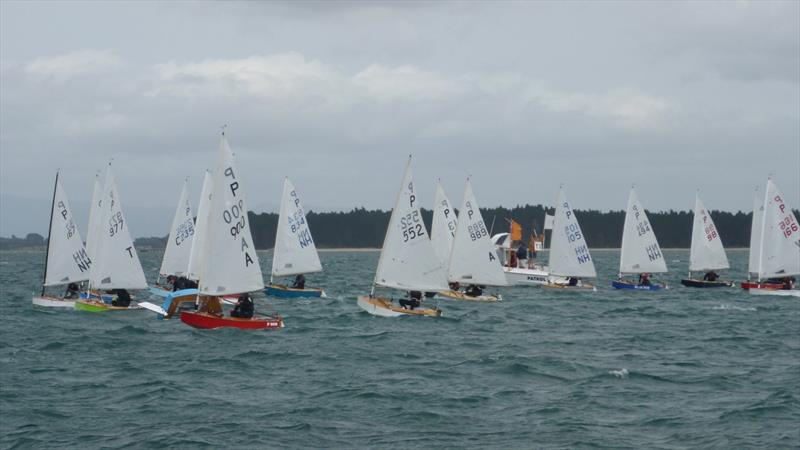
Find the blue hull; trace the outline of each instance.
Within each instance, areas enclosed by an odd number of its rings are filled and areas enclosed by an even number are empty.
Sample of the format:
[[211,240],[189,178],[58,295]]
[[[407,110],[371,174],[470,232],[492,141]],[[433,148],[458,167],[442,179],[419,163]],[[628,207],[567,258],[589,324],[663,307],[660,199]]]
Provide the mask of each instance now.
[[[114,297],[113,295],[107,294],[102,294],[99,298],[105,303],[109,303],[109,304],[113,301]],[[97,300],[99,295],[93,294],[90,296],[85,292],[81,292],[79,296],[81,300],[82,299],[93,299]]]
[[665,286],[655,283],[648,286],[644,286],[628,282],[620,281],[614,280],[616,281],[612,281],[612,287],[616,289],[638,290],[647,291],[657,291],[665,289]]
[[317,298],[322,297],[323,291],[322,289],[294,289],[278,285],[267,285],[264,291],[266,295],[279,298]]

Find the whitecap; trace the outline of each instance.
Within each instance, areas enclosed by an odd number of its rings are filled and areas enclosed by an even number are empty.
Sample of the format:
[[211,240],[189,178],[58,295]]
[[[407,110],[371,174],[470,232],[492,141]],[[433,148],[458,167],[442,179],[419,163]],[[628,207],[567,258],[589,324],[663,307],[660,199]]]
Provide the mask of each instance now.
[[711,309],[716,310],[727,310],[742,311],[746,311],[753,312],[757,310],[755,307],[744,307],[732,305],[722,304],[720,304],[720,305],[712,307]]
[[621,368],[623,369],[616,370],[612,370],[608,372],[609,374],[613,375],[618,378],[622,379],[623,378],[627,378],[627,377],[629,373],[627,369],[625,368]]

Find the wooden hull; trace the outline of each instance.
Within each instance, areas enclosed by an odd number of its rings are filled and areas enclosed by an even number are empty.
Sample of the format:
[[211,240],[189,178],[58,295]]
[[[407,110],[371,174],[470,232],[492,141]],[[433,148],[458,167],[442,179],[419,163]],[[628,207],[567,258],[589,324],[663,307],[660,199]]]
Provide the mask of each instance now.
[[370,314],[382,317],[418,316],[441,317],[441,310],[434,308],[416,308],[413,310],[405,309],[392,303],[391,299],[381,297],[365,296],[359,296],[357,300],[358,306]]
[[32,300],[32,304],[36,306],[45,307],[68,308],[74,309],[75,299],[67,299],[44,295],[46,296],[33,296]]
[[443,297],[457,300],[479,302],[494,302],[501,301],[503,298],[499,295],[493,295],[469,296],[464,293],[460,291],[455,291],[452,290],[439,292],[437,294]]
[[323,289],[317,288],[310,288],[298,289],[289,287],[284,285],[272,284],[266,286],[264,291],[267,296],[282,298],[313,298],[326,297]]
[[183,311],[180,315],[181,321],[186,324],[195,328],[202,329],[234,328],[243,329],[266,329],[283,328],[284,324],[281,317],[256,316],[250,319],[242,318],[219,316],[201,312],[195,312]]
[[730,281],[710,281],[691,279],[682,279],[681,284],[687,287],[700,288],[709,288],[730,287],[734,287],[734,282]]
[[612,287],[616,289],[632,290],[643,291],[658,291],[666,289],[666,285],[662,285],[657,283],[652,283],[651,285],[645,286],[640,285],[631,281],[621,280],[613,280],[612,283]]
[[785,289],[783,284],[762,282],[752,281],[742,281],[741,284],[741,288],[747,290],[752,289],[775,290],[781,290]]
[[95,300],[77,300],[74,304],[74,308],[81,311],[94,312],[124,311],[137,310],[143,309],[134,302],[128,307],[121,307],[113,306],[104,302]]
[[779,289],[781,290],[773,289],[766,289],[750,288],[749,290],[750,294],[754,295],[777,296],[796,297],[800,297],[800,290],[796,289]]

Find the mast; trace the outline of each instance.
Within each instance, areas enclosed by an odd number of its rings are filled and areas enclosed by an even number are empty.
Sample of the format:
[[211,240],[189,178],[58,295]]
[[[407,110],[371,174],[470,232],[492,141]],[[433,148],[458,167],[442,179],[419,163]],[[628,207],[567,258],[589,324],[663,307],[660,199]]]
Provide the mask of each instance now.
[[60,169],[57,172],[54,184],[53,195],[51,206],[51,211],[49,223],[48,233],[48,237],[46,253],[45,265],[43,277],[41,295],[43,296],[45,293],[45,287],[49,255],[49,251],[51,239],[52,231],[52,225],[53,215],[56,193],[57,186],[59,177]]

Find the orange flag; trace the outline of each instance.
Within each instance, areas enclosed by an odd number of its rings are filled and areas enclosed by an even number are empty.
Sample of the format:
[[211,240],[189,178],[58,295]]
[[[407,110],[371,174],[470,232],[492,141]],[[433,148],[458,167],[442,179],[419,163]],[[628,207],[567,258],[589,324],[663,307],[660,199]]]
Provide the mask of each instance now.
[[522,240],[522,229],[520,224],[519,224],[513,220],[511,220],[511,240],[514,241],[518,241]]

